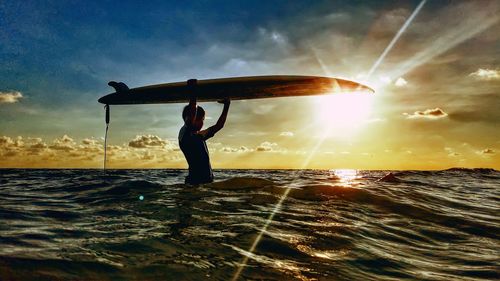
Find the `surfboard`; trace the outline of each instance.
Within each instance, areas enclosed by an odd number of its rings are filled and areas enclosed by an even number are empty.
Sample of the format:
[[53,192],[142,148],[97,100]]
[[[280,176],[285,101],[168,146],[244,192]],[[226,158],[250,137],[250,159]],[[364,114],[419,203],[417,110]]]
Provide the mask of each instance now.
[[[352,81],[330,77],[312,76],[281,76],[275,75],[271,76],[251,76],[201,80],[197,80],[195,86],[188,85],[188,81],[153,85],[129,89],[124,83],[114,83],[114,87],[119,91],[101,97],[98,102],[109,105],[144,104],[183,103],[188,102],[192,91],[195,91],[197,101],[202,102],[216,101],[228,98],[232,100],[258,99],[269,98],[303,96],[324,95],[338,93],[344,93],[361,92],[374,93],[374,90],[367,86]],[[115,84],[121,84],[119,88]]]

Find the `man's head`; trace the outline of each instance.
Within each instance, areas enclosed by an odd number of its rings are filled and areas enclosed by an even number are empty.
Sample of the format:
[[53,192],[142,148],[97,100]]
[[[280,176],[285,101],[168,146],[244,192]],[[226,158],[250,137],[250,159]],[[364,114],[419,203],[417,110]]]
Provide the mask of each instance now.
[[[201,130],[201,129],[203,126],[204,121],[205,117],[205,113],[204,109],[200,106],[197,106],[195,117],[195,119],[193,123],[193,129],[197,131]],[[189,106],[185,106],[182,113],[183,120],[186,122],[186,118],[189,116],[190,112],[190,108]]]

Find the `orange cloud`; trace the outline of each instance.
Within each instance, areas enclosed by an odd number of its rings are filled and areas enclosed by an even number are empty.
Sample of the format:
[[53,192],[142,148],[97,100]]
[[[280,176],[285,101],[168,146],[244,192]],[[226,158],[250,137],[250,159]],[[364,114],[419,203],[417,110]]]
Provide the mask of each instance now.
[[172,147],[172,145],[168,140],[164,140],[157,136],[153,135],[144,135],[140,136],[138,135],[127,144],[131,147],[138,148],[160,147]]
[[[47,144],[42,138],[24,138],[20,136],[16,138],[5,136],[0,137],[0,167],[98,167],[102,165],[104,154],[103,141],[92,138],[85,138],[79,143],[74,139],[67,135],[63,135],[62,137],[56,138]],[[147,135],[143,136],[137,136],[128,142],[121,145],[108,145],[107,149],[108,161],[108,167],[132,167],[136,166],[151,167],[155,167],[160,164],[180,167],[182,158],[175,144],[169,141],[153,135]]]

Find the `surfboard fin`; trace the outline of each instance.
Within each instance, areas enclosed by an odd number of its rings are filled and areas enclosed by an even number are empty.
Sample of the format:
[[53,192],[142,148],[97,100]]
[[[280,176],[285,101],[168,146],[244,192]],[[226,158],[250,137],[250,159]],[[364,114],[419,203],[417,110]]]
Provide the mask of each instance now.
[[125,83],[121,82],[110,81],[109,83],[108,81],[108,85],[114,88],[116,92],[116,93],[120,94],[127,93],[129,90],[129,88]]

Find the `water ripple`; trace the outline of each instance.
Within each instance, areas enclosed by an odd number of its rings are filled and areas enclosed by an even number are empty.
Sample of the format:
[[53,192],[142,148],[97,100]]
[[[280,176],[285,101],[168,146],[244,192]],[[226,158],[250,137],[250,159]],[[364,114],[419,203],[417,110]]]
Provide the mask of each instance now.
[[[387,173],[383,171],[265,170],[232,170],[216,171],[218,182],[196,187],[182,185],[185,170],[111,170],[105,174],[98,170],[46,170],[0,169],[0,280],[127,280],[131,279],[152,280],[162,279],[183,280],[230,280],[239,268],[243,269],[239,279],[268,280],[384,280],[407,279],[446,280],[484,280],[499,279],[500,211],[500,173],[494,170],[482,169],[452,169],[444,171],[405,171],[393,172],[397,180],[386,182],[377,180]],[[267,228],[263,228],[287,188],[288,196]],[[248,250],[260,232],[263,236],[253,252]]]

